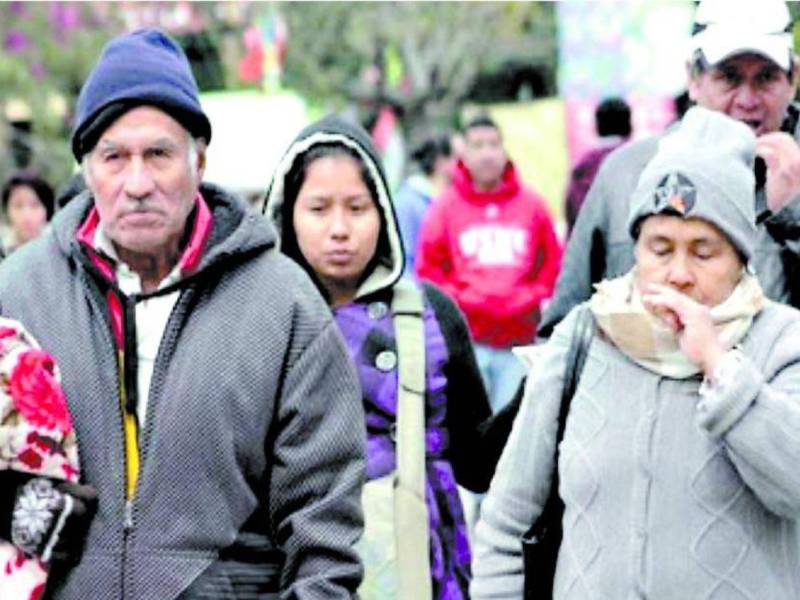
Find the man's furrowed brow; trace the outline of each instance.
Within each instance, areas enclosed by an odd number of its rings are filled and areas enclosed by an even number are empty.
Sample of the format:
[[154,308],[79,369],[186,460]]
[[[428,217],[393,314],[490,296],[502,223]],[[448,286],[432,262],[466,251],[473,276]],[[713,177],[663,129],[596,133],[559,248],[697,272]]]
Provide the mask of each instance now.
[[97,149],[101,151],[115,151],[119,149],[119,144],[112,140],[105,139],[100,141],[97,145]]
[[179,145],[176,141],[171,138],[166,137],[162,137],[157,139],[151,143],[146,146],[153,148],[178,149]]
[[[150,149],[164,149],[175,150],[179,148],[179,144],[174,140],[168,137],[161,137],[146,143],[143,147]],[[118,151],[130,148],[130,144],[109,139],[105,139],[100,141],[97,146],[98,150],[103,151]]]

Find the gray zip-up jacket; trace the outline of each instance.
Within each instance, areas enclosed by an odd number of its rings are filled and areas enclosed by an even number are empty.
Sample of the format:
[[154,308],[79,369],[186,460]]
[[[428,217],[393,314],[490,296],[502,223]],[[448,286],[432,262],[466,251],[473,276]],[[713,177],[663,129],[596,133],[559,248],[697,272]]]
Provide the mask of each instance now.
[[[594,291],[593,284],[623,275],[631,269],[634,263],[634,244],[627,227],[630,199],[644,168],[656,152],[659,138],[648,138],[627,143],[609,155],[604,161],[581,209],[564,255],[555,293],[543,317],[536,335],[543,339],[549,337],[557,323],[566,316],[573,307],[588,299]],[[797,282],[800,272],[800,198],[796,198],[776,215],[767,209],[763,183],[756,189],[756,207],[758,234],[752,263],[765,294],[771,299],[800,307],[800,286]],[[791,105],[785,129],[792,132],[796,139],[800,139],[796,107]]]
[[[701,397],[699,376],[678,381],[641,368],[598,333],[593,341],[568,414],[558,462],[560,497],[564,500],[563,537],[557,563],[553,599],[558,600],[688,599],[793,600],[800,598],[800,548],[798,541],[800,510],[800,312],[790,307],[772,303],[758,315],[740,347],[744,357],[739,368],[728,379]],[[576,308],[556,329],[531,372],[520,411],[483,505],[477,528],[471,594],[473,599],[520,599],[523,579],[520,537],[539,516],[549,493],[566,356],[580,308]]]
[[[361,534],[360,490],[364,475],[365,431],[358,379],[331,313],[305,273],[277,250],[275,232],[266,220],[216,188],[204,185],[202,192],[213,214],[214,227],[197,271],[161,293],[179,289],[180,295],[168,321],[155,363],[145,424],[139,436],[141,465],[136,493],[126,514],[125,448],[116,350],[106,302],[107,283],[87,260],[74,235],[93,202],[85,191],[57,215],[51,231],[13,254],[0,265],[0,302],[3,314],[21,320],[58,362],[76,430],[84,480],[98,489],[99,503],[79,565],[71,569],[54,564],[47,595],[58,600],[140,600],[269,598],[280,589],[282,598],[314,599],[351,598],[361,580],[361,566],[352,546]],[[131,314],[136,297],[124,299],[124,309]]]

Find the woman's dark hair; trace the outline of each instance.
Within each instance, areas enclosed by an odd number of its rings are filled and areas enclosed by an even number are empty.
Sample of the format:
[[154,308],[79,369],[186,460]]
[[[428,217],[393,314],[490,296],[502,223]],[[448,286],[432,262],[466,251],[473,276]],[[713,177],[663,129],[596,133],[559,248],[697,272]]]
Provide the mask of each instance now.
[[342,144],[329,142],[313,146],[308,151],[297,157],[284,179],[283,202],[281,206],[280,221],[282,225],[281,240],[281,251],[297,262],[310,276],[326,300],[330,300],[329,295],[299,247],[293,223],[293,211],[299,192],[305,181],[308,169],[313,162],[324,157],[345,156],[353,158],[359,166],[361,176],[378,211],[380,222],[380,230],[375,254],[365,268],[362,279],[366,278],[380,260],[390,254],[390,248],[387,231],[386,217],[383,208],[379,205],[378,194],[375,182],[362,158],[356,150]]
[[424,141],[412,152],[411,156],[412,160],[418,164],[425,175],[429,176],[433,174],[436,164],[437,159],[441,157],[448,157],[452,155],[452,150],[450,141],[448,136],[444,135],[439,135],[429,138]]
[[12,192],[16,187],[27,186],[31,188],[34,192],[46,211],[47,222],[52,218],[54,211],[54,193],[52,187],[41,177],[34,173],[28,172],[18,172],[11,177],[5,184],[2,189],[2,205],[3,211],[7,213],[9,200]]

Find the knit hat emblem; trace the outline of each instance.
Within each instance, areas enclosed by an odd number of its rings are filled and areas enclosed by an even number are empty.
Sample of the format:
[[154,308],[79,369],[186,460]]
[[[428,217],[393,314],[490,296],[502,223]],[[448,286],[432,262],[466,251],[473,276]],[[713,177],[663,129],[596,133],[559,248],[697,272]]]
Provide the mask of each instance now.
[[733,244],[746,262],[753,256],[757,231],[755,221],[755,186],[754,165],[756,142],[755,134],[748,126],[720,112],[696,106],[688,110],[682,121],[660,138],[656,153],[641,173],[637,186],[632,195],[627,228],[634,239],[638,237],[640,222],[652,215],[663,214],[703,220],[716,226]]
[[654,194],[654,202],[655,200],[654,212],[658,213],[666,211],[673,210],[681,216],[687,216],[694,206],[696,197],[696,188],[690,179],[684,175],[678,172],[673,172],[663,178],[659,183]]

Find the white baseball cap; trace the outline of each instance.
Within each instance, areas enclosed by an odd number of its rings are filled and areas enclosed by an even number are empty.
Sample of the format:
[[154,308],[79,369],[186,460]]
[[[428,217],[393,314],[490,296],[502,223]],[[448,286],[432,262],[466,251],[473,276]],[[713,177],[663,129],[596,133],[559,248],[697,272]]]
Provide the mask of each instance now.
[[791,16],[784,0],[703,0],[699,3],[695,16],[694,34],[691,39],[690,56],[699,49],[710,65],[715,65],[732,56],[744,53],[752,53],[761,55],[771,60],[787,72],[791,67],[794,50]]

